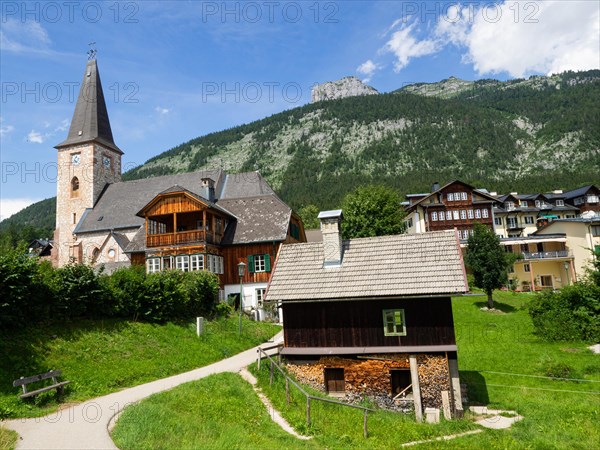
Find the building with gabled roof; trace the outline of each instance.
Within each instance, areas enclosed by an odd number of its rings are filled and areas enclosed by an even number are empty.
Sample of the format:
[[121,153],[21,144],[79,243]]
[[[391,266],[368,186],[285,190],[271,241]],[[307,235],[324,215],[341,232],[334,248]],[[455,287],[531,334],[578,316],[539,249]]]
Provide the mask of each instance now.
[[[281,352],[298,378],[315,384],[315,373],[319,374],[316,383],[323,391],[338,395],[353,394],[396,397],[399,402],[408,394],[415,403],[418,418],[422,415],[421,406],[441,407],[444,390],[452,398],[455,411],[461,410],[456,345],[450,296],[467,293],[468,287],[458,236],[453,229],[425,233],[342,240],[340,232],[342,211],[331,211],[320,215],[323,242],[283,245],[279,252],[267,293],[267,301],[277,303],[283,309],[284,345]],[[429,379],[428,374],[435,369],[437,376]],[[427,390],[419,388],[427,384]]]
[[258,172],[230,174],[220,169],[126,181],[121,181],[121,150],[114,142],[96,60],[92,59],[87,64],[67,139],[56,146],[58,153],[57,206],[55,240],[55,259],[60,267],[71,262],[103,266],[109,271],[133,264],[145,264],[149,273],[172,268],[185,271],[208,270],[219,275],[223,296],[239,293],[238,263],[243,262],[248,265],[244,280],[244,308],[260,308],[270,276],[272,262],[281,244],[287,242],[302,242],[306,240],[301,219],[278,196]]

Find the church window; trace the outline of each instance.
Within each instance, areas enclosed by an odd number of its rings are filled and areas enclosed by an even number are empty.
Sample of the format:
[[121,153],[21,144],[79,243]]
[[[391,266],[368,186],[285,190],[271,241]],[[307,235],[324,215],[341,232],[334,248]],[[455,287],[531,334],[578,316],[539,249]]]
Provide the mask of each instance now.
[[71,181],[71,197],[74,198],[78,197],[79,195],[79,181],[77,177],[73,177],[73,178]]

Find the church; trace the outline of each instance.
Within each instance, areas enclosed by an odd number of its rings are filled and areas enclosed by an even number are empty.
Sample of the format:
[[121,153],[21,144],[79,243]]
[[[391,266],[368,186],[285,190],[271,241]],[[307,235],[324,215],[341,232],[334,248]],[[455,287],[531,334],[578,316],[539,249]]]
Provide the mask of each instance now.
[[284,243],[306,242],[302,220],[276,194],[258,172],[230,173],[220,169],[126,181],[121,180],[121,160],[123,152],[116,144],[113,137],[96,59],[91,59],[87,63],[67,139],[55,146],[58,151],[57,203],[53,261],[60,267],[70,263],[81,263],[104,268],[109,273],[120,267],[136,264],[145,265],[148,273],[171,269],[186,271],[207,270],[218,275],[221,287],[220,296],[236,295],[240,293],[238,264],[243,262],[246,266],[244,278],[244,307],[260,308],[279,248]]

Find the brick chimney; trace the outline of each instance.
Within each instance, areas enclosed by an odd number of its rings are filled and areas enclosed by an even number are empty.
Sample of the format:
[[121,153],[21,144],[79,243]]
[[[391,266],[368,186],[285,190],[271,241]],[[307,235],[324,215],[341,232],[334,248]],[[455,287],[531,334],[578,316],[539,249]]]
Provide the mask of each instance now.
[[325,268],[330,267],[338,267],[342,265],[343,249],[341,231],[341,224],[343,217],[342,210],[332,210],[330,211],[323,211],[319,213],[318,217],[321,223],[321,229],[323,238],[324,258],[323,265]]

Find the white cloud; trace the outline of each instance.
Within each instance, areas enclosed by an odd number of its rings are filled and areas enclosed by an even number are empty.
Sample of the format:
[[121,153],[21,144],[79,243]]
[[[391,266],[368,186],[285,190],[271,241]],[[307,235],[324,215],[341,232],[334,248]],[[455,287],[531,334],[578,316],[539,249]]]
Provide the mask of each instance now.
[[[467,50],[466,56],[479,74],[505,72],[514,77],[522,77],[531,72],[539,72],[549,74],[569,70],[582,70],[600,67],[600,8],[598,2],[550,1],[541,2],[529,2],[530,8],[525,12],[523,3],[510,1],[499,5],[502,13],[500,18],[495,22],[486,19],[486,14],[482,9],[477,15],[465,38]],[[521,12],[517,21],[516,10]]]
[[[380,50],[380,54],[391,53],[396,57],[394,67],[397,72],[407,66],[413,58],[436,54],[451,45],[463,50],[462,62],[471,65],[480,75],[507,72],[513,77],[522,77],[532,73],[550,74],[570,70],[584,70],[600,68],[600,6],[598,2],[549,0],[542,2],[520,2],[511,0],[497,3],[486,3],[482,6],[451,4],[439,17],[428,36],[421,37],[415,21],[410,24],[403,24]],[[397,27],[402,21],[397,20],[385,31],[386,35]]]
[[4,121],[3,117],[0,116],[0,138],[4,137],[11,133],[13,130],[14,132],[14,126],[10,125],[1,125]]
[[167,108],[162,108],[164,107],[157,106],[156,108],[155,106],[155,111],[162,115],[166,115],[166,114],[170,113],[171,110]]
[[45,137],[40,133],[34,130],[32,130],[27,136],[27,142],[42,144],[44,141]]
[[359,66],[357,67],[356,71],[361,74],[366,76],[363,80],[365,82],[369,82],[371,79],[373,75],[380,67],[379,65],[374,63],[373,61],[369,59],[365,62]]
[[40,200],[39,199],[23,198],[0,198],[0,220],[4,220],[17,212],[34,203]]
[[0,34],[0,46],[3,51],[9,51],[18,53],[27,52],[37,52],[46,50],[51,41],[47,32],[39,22],[31,21],[22,21],[14,19],[8,19],[3,24]]
[[63,119],[60,123],[54,130],[54,132],[63,132],[69,129],[70,121],[69,119]]
[[439,50],[439,46],[436,40],[431,39],[419,40],[413,36],[417,23],[416,21],[410,24],[403,24],[401,28],[393,33],[391,37],[382,49],[382,53],[393,53],[396,58],[394,65],[394,70],[398,72],[408,65],[411,59],[428,55],[435,53]]

